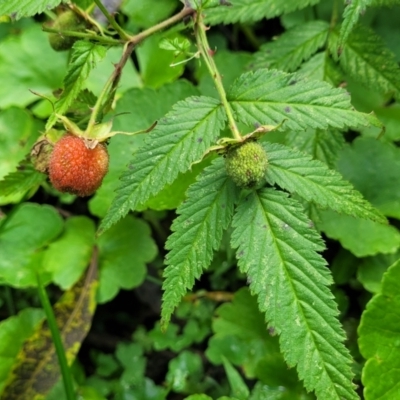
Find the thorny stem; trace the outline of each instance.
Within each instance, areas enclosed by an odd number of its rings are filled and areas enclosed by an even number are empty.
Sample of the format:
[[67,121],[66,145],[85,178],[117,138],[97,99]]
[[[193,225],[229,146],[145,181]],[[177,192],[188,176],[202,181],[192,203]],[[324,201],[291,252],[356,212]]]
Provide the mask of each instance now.
[[206,33],[205,33],[207,29],[203,22],[202,17],[200,13],[198,13],[197,18],[195,22],[195,35],[198,48],[201,54],[213,80],[228,118],[229,126],[230,129],[234,138],[240,141],[242,140],[242,136],[241,136],[228,101],[227,100],[226,93],[222,81],[221,76],[219,72],[212,56],[213,52],[210,48],[207,38]]
[[[184,18],[194,13],[194,10],[190,8],[184,7],[180,12],[160,23],[143,31],[136,35],[130,37],[125,46],[121,59],[115,66],[114,70],[102,90],[93,109],[86,131],[89,135],[97,121],[97,117],[102,109],[108,106],[113,100],[115,92],[121,77],[122,71],[131,54],[135,47],[145,39],[155,33],[163,29],[180,21]],[[103,105],[103,101],[108,93],[108,97]]]
[[124,31],[110,14],[104,5],[103,5],[101,0],[94,0],[97,6],[108,20],[111,26],[112,26],[122,39],[127,40],[129,40],[129,35]]

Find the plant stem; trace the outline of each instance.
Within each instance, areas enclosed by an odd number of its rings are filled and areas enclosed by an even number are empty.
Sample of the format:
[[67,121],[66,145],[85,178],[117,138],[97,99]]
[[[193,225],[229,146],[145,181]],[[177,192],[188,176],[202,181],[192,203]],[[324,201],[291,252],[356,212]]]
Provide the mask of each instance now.
[[110,14],[104,5],[103,5],[101,0],[94,0],[97,6],[108,20],[111,26],[112,26],[122,39],[127,40],[129,40],[129,35],[124,31]]
[[207,29],[203,23],[201,13],[197,14],[197,19],[195,23],[195,33],[197,45],[200,52],[208,69],[213,80],[228,118],[229,126],[230,129],[234,138],[240,141],[243,140],[241,136],[232,112],[231,108],[227,99],[225,90],[222,81],[221,76],[219,72],[212,56],[213,52],[210,48],[205,31]]
[[186,17],[190,15],[194,14],[195,10],[187,7],[184,7],[180,12],[169,18],[149,28],[130,38],[130,42],[134,42],[136,46],[138,44],[146,38],[159,31],[180,21]]
[[64,30],[59,30],[46,27],[42,27],[42,30],[46,32],[59,34],[62,36],[75,37],[83,39],[93,40],[109,45],[120,45],[124,43],[124,41],[118,40],[111,38],[107,37],[99,36],[95,34],[84,33],[80,32]]
[[[122,71],[131,54],[135,47],[145,39],[155,33],[163,29],[180,21],[184,18],[194,13],[194,10],[186,7],[184,7],[180,12],[164,21],[140,33],[129,38],[129,41],[126,42],[124,51],[120,60],[115,66],[114,70],[104,86],[100,94],[92,111],[91,116],[86,129],[86,133],[90,136],[90,133],[97,121],[97,117],[102,109],[105,109],[108,105],[112,103],[116,90],[122,74]],[[103,101],[107,94],[108,92],[108,96],[103,105]]]
[[76,396],[74,390],[72,376],[68,365],[66,356],[60,333],[53,310],[46,292],[46,290],[42,283],[40,279],[40,275],[37,273],[38,292],[41,303],[46,315],[47,320],[58,359],[61,372],[63,379],[64,387],[66,396],[68,400],[76,400]]

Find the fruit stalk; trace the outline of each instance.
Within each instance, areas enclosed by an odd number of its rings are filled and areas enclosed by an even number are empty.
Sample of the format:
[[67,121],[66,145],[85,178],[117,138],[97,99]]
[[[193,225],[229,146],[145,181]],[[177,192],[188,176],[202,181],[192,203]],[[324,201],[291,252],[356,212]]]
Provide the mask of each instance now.
[[202,19],[202,15],[198,12],[194,28],[197,45],[207,67],[213,80],[228,118],[229,126],[232,133],[233,137],[239,141],[243,141],[235,120],[233,114],[232,110],[227,99],[226,93],[222,81],[221,76],[212,56],[213,52],[210,48],[206,34],[206,28]]

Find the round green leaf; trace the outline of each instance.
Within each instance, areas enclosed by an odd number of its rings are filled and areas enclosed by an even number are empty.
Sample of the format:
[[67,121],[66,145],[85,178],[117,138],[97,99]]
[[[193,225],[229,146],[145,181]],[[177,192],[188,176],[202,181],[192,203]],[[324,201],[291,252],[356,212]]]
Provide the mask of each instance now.
[[52,273],[53,277],[53,281],[63,289],[68,289],[78,280],[89,263],[93,249],[95,238],[95,227],[93,221],[88,218],[83,217],[74,217],[70,218],[66,221],[63,235],[57,240],[50,245],[44,256],[43,267],[46,271]]
[[109,301],[117,294],[120,289],[131,289],[140,285],[143,281],[146,275],[146,263],[152,260],[157,253],[157,248],[151,236],[151,232],[149,226],[142,220],[128,216],[103,234],[98,240],[99,250],[99,262],[100,268],[99,279],[98,302],[103,303]]
[[36,286],[37,281],[36,272],[42,271],[42,266],[43,248],[46,246],[61,233],[63,226],[63,220],[54,208],[46,205],[42,206],[32,203],[24,203],[11,214],[6,219],[2,224],[0,230],[0,246],[1,250],[0,265],[0,279],[4,282],[16,287]]

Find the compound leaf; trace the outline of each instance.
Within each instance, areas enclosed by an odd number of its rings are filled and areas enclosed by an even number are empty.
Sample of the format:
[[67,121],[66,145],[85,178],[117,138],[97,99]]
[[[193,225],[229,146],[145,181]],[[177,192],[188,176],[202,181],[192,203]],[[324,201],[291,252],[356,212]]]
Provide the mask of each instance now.
[[326,164],[317,160],[313,160],[307,155],[279,144],[267,142],[263,144],[267,152],[269,162],[269,166],[267,172],[267,178],[271,184],[277,184],[284,189],[296,193],[308,201],[314,202],[323,208],[330,208],[340,213],[384,223],[386,222],[385,217],[368,202],[362,196],[349,182],[345,181],[339,173],[328,168]]
[[64,89],[60,97],[56,102],[54,106],[54,112],[47,122],[46,130],[50,129],[55,123],[57,118],[55,114],[64,114],[78,96],[83,87],[83,86],[91,71],[95,66],[106,54],[106,48],[90,42],[82,41],[77,41],[73,47],[73,51],[67,74],[64,79]]
[[305,60],[315,53],[326,41],[329,29],[329,24],[324,21],[313,21],[304,24],[295,26],[294,28],[282,34],[277,40],[267,43],[261,47],[260,51],[254,54],[254,60],[251,65],[251,69],[268,68],[274,68],[290,72],[296,70],[301,64]]
[[60,4],[62,0],[34,0],[36,1],[28,0],[6,0],[0,2],[0,15],[9,15],[13,18],[17,20],[23,17],[27,17],[32,16],[38,13],[54,8]]
[[400,362],[398,356],[398,340],[400,333],[400,261],[398,261],[387,270],[383,277],[380,293],[374,296],[367,305],[366,309],[362,316],[358,332],[359,334],[359,344],[361,353],[367,360],[363,370],[362,379],[364,386],[364,395],[366,400],[380,399],[385,400],[395,399],[400,397],[400,387],[398,383],[398,372],[400,368]]
[[369,6],[372,0],[353,0],[348,2],[343,14],[343,21],[341,26],[339,42],[339,46],[342,47],[358,20],[360,15],[365,11],[367,6]]
[[277,0],[230,0],[231,6],[222,6],[210,9],[205,11],[206,19],[207,23],[214,24],[222,23],[226,24],[238,22],[251,22],[260,20],[264,18],[271,18],[297,10],[318,3],[318,0],[287,0],[283,1]]
[[340,88],[334,88],[325,82],[314,80],[304,80],[297,74],[289,74],[275,70],[260,69],[256,71],[243,74],[235,81],[228,94],[230,102],[237,115],[238,119],[250,126],[267,125],[276,125],[284,121],[284,128],[291,130],[303,130],[309,128],[315,128],[326,129],[330,127],[338,128],[353,127],[360,125],[371,125],[381,126],[381,124],[374,116],[358,112],[351,106],[349,93]]
[[193,162],[201,158],[210,145],[218,138],[220,130],[225,126],[225,115],[218,100],[206,97],[190,97],[185,100],[178,102],[170,113],[160,120],[156,128],[149,134],[143,147],[136,152],[127,170],[121,177],[121,184],[107,214],[100,227],[100,232],[106,230],[129,212],[162,190],[164,186],[174,181],[180,172],[184,172],[188,170]]
[[[371,30],[363,26],[358,25],[349,36],[340,56],[340,64],[344,71],[355,80],[372,89],[384,93],[393,93],[399,96],[400,90],[400,69],[396,60],[395,54],[387,48],[382,39]],[[334,30],[330,36],[330,47],[331,51],[335,56],[338,46],[338,37]]]
[[324,249],[323,241],[311,225],[299,203],[289,198],[285,193],[270,189],[264,189],[241,200],[233,220],[232,246],[237,249],[239,269],[248,276],[251,291],[258,296],[259,309],[265,313],[267,322],[280,334],[280,344],[282,352],[289,366],[297,365],[297,372],[308,390],[314,390],[319,399],[359,399],[352,386],[351,358],[343,343],[345,336],[337,318],[338,310],[328,286],[333,282],[325,261],[318,253]]
[[172,225],[173,234],[168,239],[166,247],[170,251],[166,258],[167,267],[164,272],[165,280],[163,286],[164,291],[162,313],[162,321],[165,326],[168,322],[173,311],[187,290],[192,288],[196,279],[200,277],[203,270],[208,267],[212,260],[214,250],[218,248],[222,238],[223,231],[229,226],[233,213],[234,205],[239,193],[238,189],[226,174],[222,159],[218,158],[202,172],[198,181],[189,187],[187,194],[187,199],[177,210],[179,216]]

